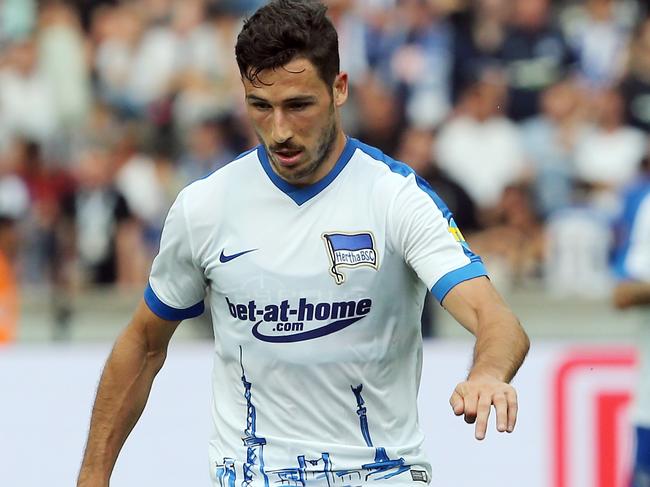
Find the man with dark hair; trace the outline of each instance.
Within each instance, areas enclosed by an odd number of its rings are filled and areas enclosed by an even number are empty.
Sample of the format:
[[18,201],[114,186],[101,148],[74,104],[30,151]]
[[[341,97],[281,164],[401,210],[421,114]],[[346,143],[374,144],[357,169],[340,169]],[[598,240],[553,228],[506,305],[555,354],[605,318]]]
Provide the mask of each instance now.
[[248,113],[261,144],[206,178],[183,189],[169,213],[144,299],[110,355],[98,390],[78,487],[107,486],[117,455],[143,409],[155,375],[163,365],[169,340],[180,321],[203,312],[203,300],[209,292],[215,337],[213,416],[217,433],[209,443],[213,486],[266,486],[278,484],[302,486],[365,485],[376,480],[387,486],[429,483],[432,471],[422,449],[423,437],[418,425],[416,400],[421,364],[420,313],[427,288],[461,324],[477,336],[470,375],[455,388],[450,400],[453,411],[475,425],[475,438],[484,439],[490,408],[495,406],[498,431],[513,431],[517,414],[516,392],[509,384],[528,351],[528,339],[519,323],[492,286],[480,258],[469,249],[445,204],[409,167],[342,133],[339,112],[348,95],[347,73],[339,72],[336,33],[321,4],[306,1],[276,0],[261,8],[245,23],[237,43],[236,52],[244,86]]

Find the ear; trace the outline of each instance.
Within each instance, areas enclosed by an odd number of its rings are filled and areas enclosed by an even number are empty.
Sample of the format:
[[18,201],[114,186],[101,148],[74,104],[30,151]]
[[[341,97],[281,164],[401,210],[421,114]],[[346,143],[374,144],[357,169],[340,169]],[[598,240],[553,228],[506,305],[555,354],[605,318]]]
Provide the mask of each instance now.
[[334,81],[333,88],[333,98],[335,106],[339,107],[343,105],[346,101],[348,97],[348,74],[345,72],[340,72],[336,77]]

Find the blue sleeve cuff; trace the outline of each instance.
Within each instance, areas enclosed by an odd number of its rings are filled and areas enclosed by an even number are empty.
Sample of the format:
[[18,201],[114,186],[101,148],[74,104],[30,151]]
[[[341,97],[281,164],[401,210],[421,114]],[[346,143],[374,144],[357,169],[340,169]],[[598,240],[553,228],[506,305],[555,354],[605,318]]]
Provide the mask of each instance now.
[[173,308],[167,305],[160,300],[152,289],[149,283],[146,289],[145,288],[144,297],[145,302],[154,314],[163,319],[171,321],[179,321],[199,316],[204,312],[204,302],[202,301],[190,307],[182,309]]
[[465,266],[448,273],[438,280],[431,290],[436,299],[441,303],[447,294],[453,287],[462,282],[471,279],[482,276],[487,276],[488,274],[486,269],[482,262],[478,261],[474,261]]

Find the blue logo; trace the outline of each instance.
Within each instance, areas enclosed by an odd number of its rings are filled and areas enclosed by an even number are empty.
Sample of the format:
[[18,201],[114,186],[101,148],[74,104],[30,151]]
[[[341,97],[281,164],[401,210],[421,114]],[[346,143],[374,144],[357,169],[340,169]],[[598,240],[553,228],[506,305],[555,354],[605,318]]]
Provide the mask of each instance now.
[[330,267],[329,271],[338,286],[345,282],[346,276],[339,269],[342,267],[352,267],[367,266],[377,269],[377,253],[375,249],[374,240],[372,232],[352,233],[336,232],[338,233],[324,233],[322,237],[325,243],[330,263]]
[[[232,317],[244,322],[254,323],[252,330],[253,336],[262,341],[274,343],[288,343],[309,340],[325,336],[340,331],[364,318],[370,312],[372,305],[371,299],[352,300],[348,301],[311,303],[305,298],[300,298],[297,306],[292,306],[287,299],[278,304],[269,304],[261,307],[252,299],[246,304],[239,304],[231,302],[226,296],[226,303]],[[319,322],[328,322],[323,325]]]
[[249,250],[248,250],[237,253],[230,255],[226,255],[223,250],[222,250],[218,260],[222,263],[226,263],[239,257],[251,252],[258,250],[259,249],[251,249]]

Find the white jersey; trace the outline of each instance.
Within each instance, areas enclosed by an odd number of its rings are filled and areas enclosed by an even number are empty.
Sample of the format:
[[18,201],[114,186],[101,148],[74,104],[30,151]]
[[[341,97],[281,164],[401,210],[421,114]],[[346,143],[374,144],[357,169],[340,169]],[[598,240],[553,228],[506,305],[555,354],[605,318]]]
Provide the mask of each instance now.
[[423,435],[419,428],[416,403],[422,360],[420,318],[427,287],[440,300],[459,282],[487,274],[482,263],[468,248],[445,205],[411,169],[350,137],[332,172],[312,186],[297,188],[275,175],[263,147],[257,147],[206,178],[181,191],[166,220],[159,254],[155,259],[145,300],[156,314],[171,321],[199,315],[208,296],[214,325],[213,416],[216,433],[209,443],[213,484],[221,486],[248,486],[289,485],[304,486],[365,485],[367,481],[383,480],[386,485],[423,485],[430,481],[431,469],[423,451]]
[[[624,211],[622,219],[622,234],[624,245],[619,251],[617,261],[617,270],[620,277],[650,283],[650,180],[633,188],[626,194]],[[635,399],[636,405],[634,414],[636,423],[645,427],[650,427],[650,306],[646,306],[642,313],[642,320],[638,345],[640,353],[641,366]]]

